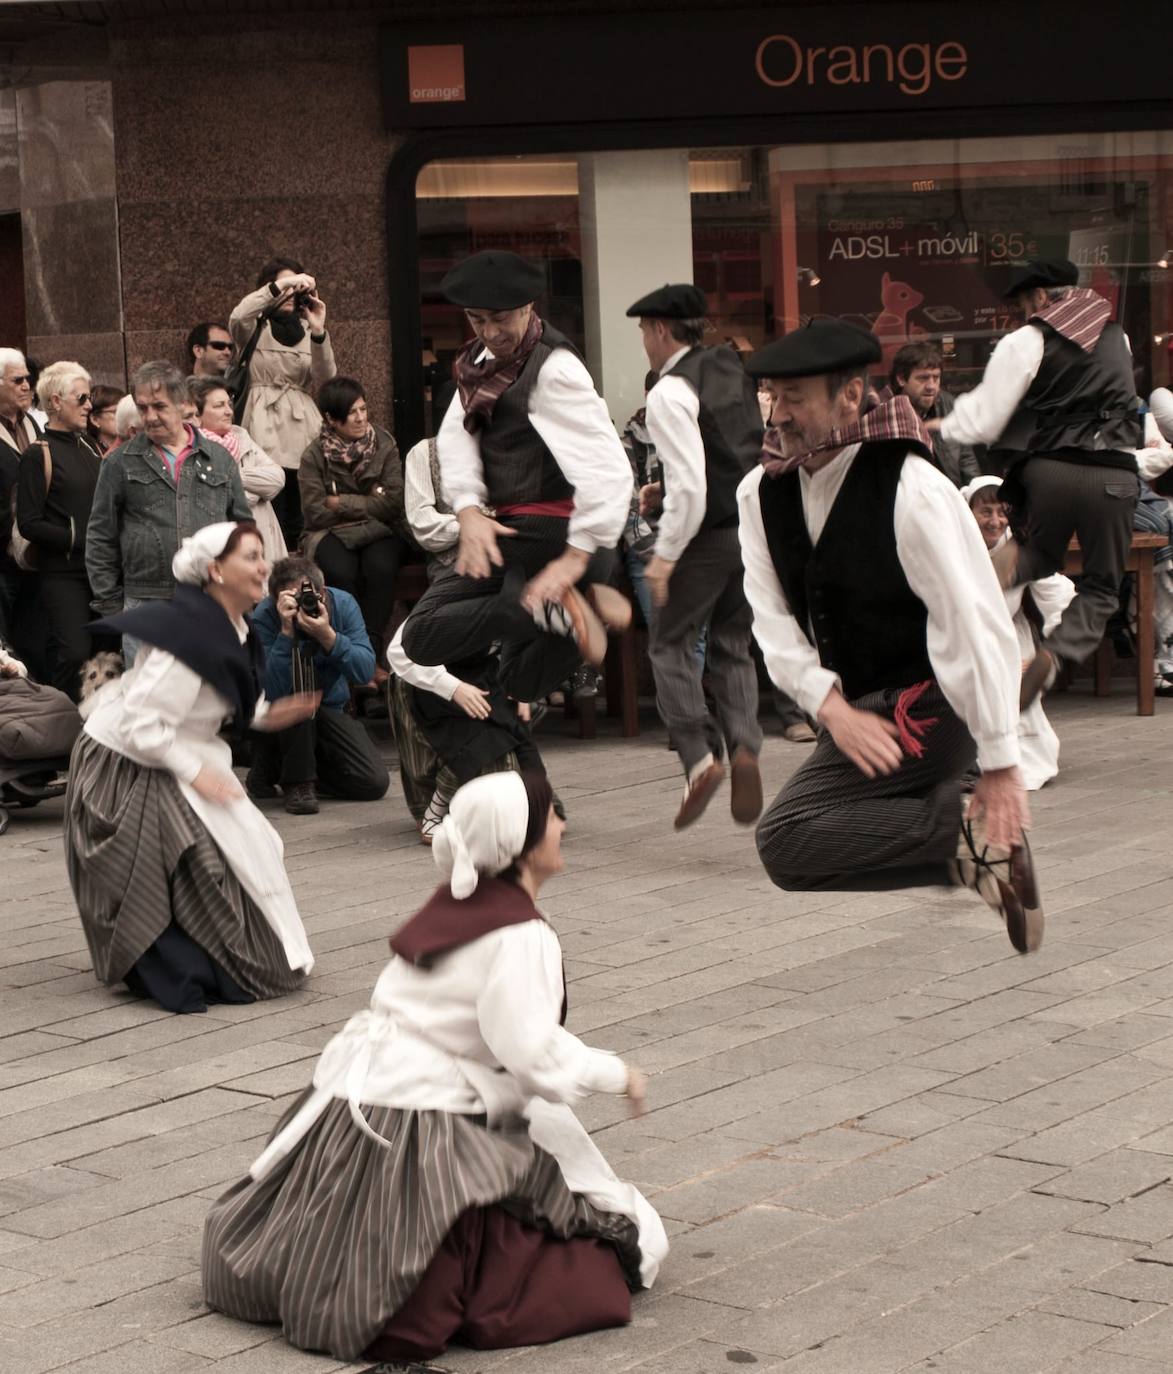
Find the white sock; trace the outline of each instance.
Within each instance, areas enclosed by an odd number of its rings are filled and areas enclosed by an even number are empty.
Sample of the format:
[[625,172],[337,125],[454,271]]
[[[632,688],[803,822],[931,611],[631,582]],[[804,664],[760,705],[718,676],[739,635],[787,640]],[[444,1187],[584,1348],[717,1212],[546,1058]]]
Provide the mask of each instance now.
[[707,771],[714,764],[714,756],[710,751],[688,771],[687,777],[688,787],[693,786],[697,779]]

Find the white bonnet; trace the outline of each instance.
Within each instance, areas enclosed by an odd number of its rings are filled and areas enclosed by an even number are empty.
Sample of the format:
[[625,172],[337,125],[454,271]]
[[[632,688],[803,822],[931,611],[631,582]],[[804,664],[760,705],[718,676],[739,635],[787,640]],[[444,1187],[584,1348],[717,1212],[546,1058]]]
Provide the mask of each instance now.
[[992,475],[982,475],[973,479],[966,485],[960,489],[960,493],[968,505],[972,505],[973,500],[977,493],[987,487],[1001,487],[1002,479]]
[[237,526],[235,521],[213,523],[184,539],[172,562],[172,573],[178,583],[202,587],[208,579],[208,569],[211,563],[220,557]]
[[480,875],[494,876],[507,868],[523,849],[529,823],[529,802],[524,782],[516,771],[485,775],[468,782],[454,794],[448,813],[434,836],[433,856],[437,866],[450,883],[454,898],[466,899],[475,891]]

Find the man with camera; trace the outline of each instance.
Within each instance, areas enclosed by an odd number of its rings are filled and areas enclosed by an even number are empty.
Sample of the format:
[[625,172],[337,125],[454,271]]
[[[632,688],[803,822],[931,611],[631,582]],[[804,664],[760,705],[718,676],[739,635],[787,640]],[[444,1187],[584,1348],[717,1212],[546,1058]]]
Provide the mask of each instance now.
[[326,587],[322,571],[308,559],[294,555],[276,562],[269,580],[269,597],[259,605],[252,619],[266,653],[265,694],[272,701],[294,692],[320,691],[323,697],[317,715],[285,730],[255,737],[254,764],[246,780],[250,795],[257,800],[274,798],[280,785],[286,812],[296,815],[317,814],[319,789],[340,800],[373,801],[382,798],[389,785],[389,773],[361,722],[345,713],[350,686],[368,683],[374,671],[375,656],[356,600],[344,590]]

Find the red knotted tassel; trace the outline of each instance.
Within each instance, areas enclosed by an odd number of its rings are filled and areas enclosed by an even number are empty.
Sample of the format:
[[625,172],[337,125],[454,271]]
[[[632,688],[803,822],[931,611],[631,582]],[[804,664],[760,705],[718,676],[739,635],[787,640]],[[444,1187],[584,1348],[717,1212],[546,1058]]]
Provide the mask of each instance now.
[[896,702],[894,718],[900,742],[906,753],[917,759],[922,758],[925,750],[922,738],[938,722],[939,718],[923,718],[915,721],[910,714],[912,708],[927,689],[933,685],[931,679],[908,687],[901,692]]

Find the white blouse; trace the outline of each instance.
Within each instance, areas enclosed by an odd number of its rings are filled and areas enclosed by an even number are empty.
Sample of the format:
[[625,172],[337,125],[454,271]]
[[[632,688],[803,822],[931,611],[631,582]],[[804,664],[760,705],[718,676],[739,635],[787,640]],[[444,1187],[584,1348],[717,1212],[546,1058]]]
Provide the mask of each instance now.
[[[913,456],[903,467],[896,493],[894,515],[897,554],[912,591],[927,606],[927,652],[940,688],[977,743],[979,764],[986,772],[1020,764],[1018,730],[1019,650],[1006,603],[973,516],[952,482],[928,462]],[[746,594],[754,614],[754,630],[771,680],[815,717],[832,687],[842,688],[837,675],[821,665],[818,652],[790,611],[766,542],[759,497],[764,471],[759,465],[740,482],[738,499]],[[812,543],[816,544],[860,445],[852,445],[817,472],[800,471],[803,511]]]

